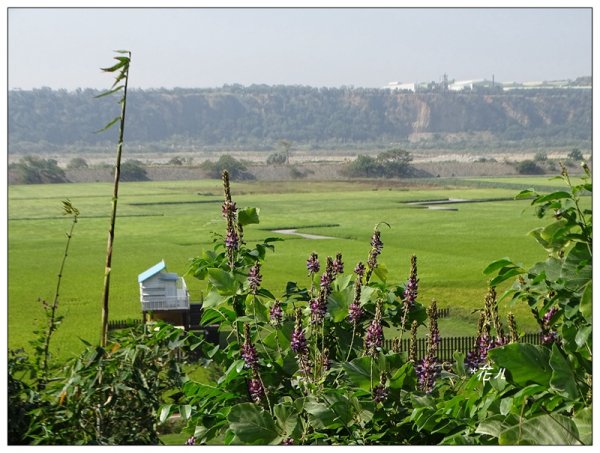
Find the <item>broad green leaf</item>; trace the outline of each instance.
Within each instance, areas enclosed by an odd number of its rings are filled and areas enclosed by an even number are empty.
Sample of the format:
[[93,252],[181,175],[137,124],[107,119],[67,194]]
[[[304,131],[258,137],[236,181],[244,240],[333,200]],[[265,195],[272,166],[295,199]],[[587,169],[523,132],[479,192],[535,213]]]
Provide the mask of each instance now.
[[336,290],[341,291],[348,287],[355,276],[353,274],[349,274],[344,276],[338,275],[336,279],[334,280],[333,287]]
[[413,365],[410,363],[406,363],[394,372],[389,381],[389,387],[392,389],[404,389],[409,391],[415,389],[417,380],[416,374]]
[[506,266],[513,264],[511,260],[508,258],[502,258],[491,263],[483,270],[483,274],[487,275],[492,273]]
[[385,264],[382,263],[377,265],[373,272],[381,282],[385,283],[387,280],[387,276],[389,272]]
[[571,193],[563,191],[558,191],[545,195],[541,196],[535,199],[532,203],[532,204],[536,204],[547,203],[545,202],[561,199],[570,198],[572,197]]
[[499,441],[500,445],[580,445],[582,444],[578,438],[579,433],[575,424],[571,418],[557,414],[544,414],[526,420],[522,419],[509,429],[503,431],[500,436]]
[[219,305],[226,301],[229,297],[220,295],[217,291],[210,291],[207,296],[202,302],[202,306],[204,309],[218,306]]
[[242,371],[244,366],[244,361],[242,358],[237,360],[233,361],[227,370],[219,379],[217,383],[220,385],[229,383],[233,379],[237,378]]
[[338,419],[338,415],[324,403],[311,400],[307,400],[304,405],[304,409],[309,415],[309,423],[314,429],[318,430],[336,428],[342,426],[342,424]]
[[[580,348],[587,344],[590,345],[592,338],[592,326],[591,325],[579,328],[575,337],[575,342],[579,348]],[[590,348],[591,350],[591,345]]]
[[459,376],[466,376],[467,374],[465,367],[465,359],[466,355],[464,352],[456,351],[453,353],[454,365],[454,369],[455,373]]
[[183,420],[186,420],[190,418],[192,411],[192,406],[190,405],[180,405],[179,408],[179,413],[180,413]]
[[237,291],[238,287],[238,283],[234,277],[230,273],[218,268],[211,268],[207,270],[208,279],[211,284],[220,294],[229,296],[234,295]]
[[298,421],[300,416],[292,402],[286,402],[277,404],[272,408],[275,416],[277,425],[285,437],[293,437],[300,434],[301,425]]
[[341,291],[335,290],[329,295],[327,309],[331,316],[334,322],[338,323],[344,320],[348,315],[348,308],[352,301],[353,297],[353,287],[347,287]]
[[550,354],[546,348],[539,346],[523,343],[514,343],[505,346],[492,349],[489,352],[489,356],[498,366],[507,370],[513,382],[519,385],[526,385],[529,383],[536,383],[542,385],[549,385],[552,372],[549,362]]
[[378,289],[368,286],[362,286],[361,291],[360,304],[362,305],[366,304],[372,300],[373,300],[373,295],[377,293]]
[[496,286],[501,283],[511,278],[522,274],[526,272],[525,270],[519,267],[512,267],[509,269],[503,268],[500,274],[496,277],[490,281],[490,286]]
[[573,418],[573,420],[577,428],[579,434],[579,438],[584,445],[592,445],[592,407],[586,407],[576,412]]
[[351,382],[358,387],[371,392],[371,384],[372,380],[378,383],[380,371],[377,361],[369,357],[365,356],[356,358],[350,362],[342,363],[342,366]]
[[159,416],[159,421],[160,423],[164,423],[168,418],[171,414],[171,409],[174,405],[168,404],[163,406],[162,405]]
[[251,403],[242,403],[232,407],[230,412],[227,418],[230,424],[230,428],[238,439],[245,444],[262,445],[266,445],[272,443],[280,437],[278,433],[273,419],[270,414],[255,404]]
[[256,316],[256,320],[263,322],[269,322],[269,315],[268,310],[258,297],[251,294],[249,294],[246,298],[245,304],[247,308],[247,313],[252,313],[253,316]]
[[236,316],[235,312],[227,307],[222,306],[217,308],[209,308],[203,311],[203,313],[201,321],[201,325],[208,325],[218,323],[225,321],[233,322],[235,320]]
[[484,420],[476,427],[475,433],[487,435],[491,436],[495,438],[499,438],[502,432],[506,429],[512,425],[506,422],[506,417],[501,415],[495,415]]
[[251,224],[259,224],[259,216],[260,208],[253,208],[249,207],[238,211],[238,223],[243,226]]
[[518,200],[519,199],[531,198],[532,196],[536,196],[537,192],[532,188],[527,189],[523,190],[513,197]]
[[575,381],[575,376],[569,363],[555,344],[553,344],[550,356],[550,365],[553,371],[550,382],[550,388],[565,397],[573,400],[578,397],[577,387]]
[[569,288],[576,289],[582,287],[592,280],[592,259],[586,243],[577,243],[570,251],[567,256],[564,263],[561,275],[561,277],[565,279]]
[[351,402],[347,396],[343,394],[343,390],[333,389],[328,389],[323,392],[323,398],[330,409],[336,414],[337,420],[345,426],[349,426],[353,424],[354,410],[355,406]]
[[582,296],[580,306],[579,304],[579,309],[582,315],[587,322],[592,323],[592,280],[586,286]]

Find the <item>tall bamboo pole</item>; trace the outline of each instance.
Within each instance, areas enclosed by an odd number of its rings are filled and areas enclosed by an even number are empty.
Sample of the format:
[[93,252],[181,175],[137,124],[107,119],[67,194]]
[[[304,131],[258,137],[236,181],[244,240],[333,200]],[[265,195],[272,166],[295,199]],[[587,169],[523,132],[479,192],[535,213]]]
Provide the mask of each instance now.
[[124,78],[123,92],[123,96],[121,100],[121,109],[119,131],[116,160],[112,201],[112,207],[106,254],[102,302],[102,322],[100,346],[105,347],[107,343],[108,334],[109,301],[110,279],[114,239],[119,187],[123,141],[125,122],[127,91],[129,71],[129,64],[131,53],[127,52],[129,57],[116,82]]

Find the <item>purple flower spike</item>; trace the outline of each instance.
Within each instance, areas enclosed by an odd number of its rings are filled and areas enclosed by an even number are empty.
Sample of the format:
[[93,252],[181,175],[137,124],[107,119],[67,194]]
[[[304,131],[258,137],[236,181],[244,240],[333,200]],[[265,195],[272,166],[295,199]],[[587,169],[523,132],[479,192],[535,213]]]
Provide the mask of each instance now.
[[281,305],[281,304],[277,299],[270,310],[270,323],[277,327],[281,325],[283,320],[283,311]]
[[378,403],[386,400],[389,394],[389,389],[385,386],[387,379],[384,372],[381,373],[380,383],[374,388],[372,393],[374,402]]
[[559,343],[560,339],[557,332],[551,328],[550,322],[555,315],[559,310],[558,307],[553,307],[542,317],[542,345],[550,345],[553,343]]
[[323,273],[320,280],[320,284],[321,288],[329,288],[329,287],[331,283],[330,275],[327,273]]
[[410,275],[404,290],[403,297],[406,304],[408,308],[412,308],[415,304],[418,292],[418,284],[417,271],[416,256],[413,255],[411,258],[411,268]]
[[363,318],[364,314],[364,310],[358,303],[354,302],[349,306],[349,312],[348,317],[351,322],[356,324],[357,323]]
[[235,215],[237,211],[236,203],[231,201],[225,201],[222,206],[222,213],[223,217],[228,218],[231,216],[235,216]]
[[257,262],[254,266],[252,266],[249,272],[248,276],[248,280],[249,288],[252,294],[256,294],[260,286],[262,280],[262,276],[260,273],[260,263]]
[[296,353],[301,355],[307,353],[307,343],[302,326],[301,315],[301,311],[299,308],[296,313],[296,320],[294,330],[292,334],[291,341],[291,349]]
[[245,363],[245,367],[251,369],[256,370],[258,367],[258,355],[256,349],[251,341],[250,328],[248,324],[244,325],[244,342],[241,347],[241,355]]
[[227,232],[225,242],[226,248],[229,250],[233,250],[238,248],[239,240],[236,232],[232,229],[228,229]]
[[379,230],[375,230],[372,236],[371,241],[371,245],[374,251],[378,254],[382,253],[383,243],[380,238],[380,232]]
[[430,357],[428,354],[417,366],[415,370],[418,378],[419,388],[423,391],[430,394],[433,389],[435,381],[437,377],[440,373],[440,366],[438,365],[438,361],[436,357]]
[[355,273],[361,278],[363,277],[366,269],[363,263],[362,262],[358,262],[354,269],[354,273]]
[[342,259],[342,255],[341,253],[337,253],[335,260],[333,262],[333,272],[335,275],[340,274],[344,272],[344,265]]
[[248,389],[251,398],[254,403],[259,404],[261,400],[264,395],[264,389],[260,380],[256,376],[249,380],[248,385]]
[[365,335],[364,342],[364,347],[367,355],[374,356],[376,355],[378,349],[382,347],[384,338],[383,333],[383,329],[381,323],[381,303],[377,303],[375,317],[369,326]]
[[321,324],[325,316],[327,307],[321,297],[317,298],[313,298],[310,303],[311,319],[311,323],[316,324]]
[[315,274],[319,272],[320,268],[319,260],[318,259],[318,255],[314,252],[313,251],[307,261],[306,266],[309,273],[310,274]]

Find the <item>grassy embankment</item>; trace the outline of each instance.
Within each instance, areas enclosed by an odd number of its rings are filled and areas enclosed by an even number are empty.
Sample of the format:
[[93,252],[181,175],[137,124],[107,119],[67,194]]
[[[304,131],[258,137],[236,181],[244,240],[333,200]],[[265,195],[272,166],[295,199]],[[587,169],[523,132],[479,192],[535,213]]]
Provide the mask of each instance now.
[[[342,251],[347,273],[368,254],[370,237],[375,223],[386,222],[392,227],[381,226],[384,249],[380,261],[387,264],[390,282],[402,282],[408,277],[410,254],[417,254],[420,283],[419,300],[426,305],[435,297],[440,307],[451,307],[451,317],[440,321],[441,336],[474,335],[476,318],[472,311],[481,307],[487,288],[487,278],[481,272],[492,260],[507,256],[529,265],[544,258],[544,252],[526,232],[545,223],[535,218],[526,201],[498,201],[452,205],[453,210],[416,209],[403,203],[409,201],[451,198],[484,199],[510,198],[522,188],[553,185],[547,177],[485,180],[488,187],[492,181],[503,188],[483,187],[454,188],[438,187],[408,189],[383,182],[284,182],[233,182],[233,196],[239,207],[252,206],[261,208],[261,224],[247,227],[245,239],[250,243],[272,236],[283,237],[285,242],[277,243],[275,254],[269,254],[263,268],[263,285],[278,296],[290,280],[306,286],[305,262],[309,252],[316,251],[322,258]],[[9,186],[8,239],[9,269],[8,310],[9,348],[26,346],[43,315],[38,298],[51,299],[69,221],[61,216],[61,200],[68,198],[81,212],[64,273],[59,311],[65,318],[53,341],[54,354],[65,359],[81,350],[78,338],[97,343],[100,331],[100,304],[111,189],[109,183]],[[139,318],[140,314],[137,275],[164,258],[169,270],[181,274],[187,270],[189,260],[211,245],[213,232],[221,233],[224,228],[221,212],[221,182],[214,180],[195,181],[122,183],[120,196],[113,264],[110,319]],[[300,228],[302,232],[336,237],[330,240],[312,240],[275,234],[270,231],[279,228]],[[521,330],[536,330],[526,306],[505,307],[502,312],[515,311]],[[186,281],[197,300],[204,284],[189,276]]]

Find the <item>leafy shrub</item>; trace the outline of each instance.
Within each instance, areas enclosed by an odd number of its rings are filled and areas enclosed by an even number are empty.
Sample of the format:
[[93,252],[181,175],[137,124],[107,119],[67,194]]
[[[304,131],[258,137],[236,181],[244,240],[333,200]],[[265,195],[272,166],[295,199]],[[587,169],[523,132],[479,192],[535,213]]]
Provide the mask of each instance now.
[[[236,209],[226,177],[223,211],[227,226],[223,241],[193,261],[190,273],[209,282],[202,323],[218,323],[221,329],[231,332],[229,343],[222,350],[206,343],[202,345],[208,364],[220,371],[220,377],[211,385],[187,381],[183,390],[191,409],[187,431],[194,436],[190,442],[234,444],[536,444],[590,444],[591,438],[591,212],[580,209],[579,194],[591,190],[591,183],[543,196],[524,191],[520,197],[533,195],[539,216],[549,212],[559,213],[557,223],[539,230],[533,236],[556,257],[526,270],[506,258],[492,263],[484,272],[499,274],[490,284],[497,285],[514,276],[520,277],[507,295],[527,302],[540,325],[543,346],[520,343],[514,318],[508,317],[508,336],[498,316],[498,303],[493,285],[486,296],[476,344],[468,357],[457,352],[453,364],[441,364],[435,357],[439,336],[435,301],[428,310],[428,354],[418,361],[413,351],[385,350],[381,325],[396,327],[401,337],[409,325],[412,339],[425,320],[425,310],[416,300],[419,287],[414,256],[406,285],[388,286],[385,267],[378,262],[383,245],[378,227],[374,231],[366,264],[358,263],[352,275],[345,275],[341,252],[322,267],[316,252],[306,262],[309,286],[304,289],[291,281],[280,298],[261,287],[261,262],[274,239],[266,239],[252,249],[243,245],[243,228],[259,221],[255,208]],[[169,411],[180,410],[171,404]]]
[[74,169],[84,169],[88,168],[88,166],[87,161],[83,158],[79,157],[76,157],[71,159],[67,165],[67,169],[71,170]]
[[394,178],[411,176],[414,170],[408,163],[413,160],[409,152],[399,149],[392,149],[381,153],[375,158],[363,155],[360,155],[344,169],[344,173],[350,177],[377,177]]
[[584,161],[584,157],[582,153],[578,148],[573,148],[568,154],[568,159],[578,162]]
[[145,166],[141,161],[137,160],[127,160],[121,164],[120,172],[121,171],[120,177],[122,181],[144,181],[148,180],[147,172]]
[[286,164],[287,160],[287,156],[288,155],[283,152],[278,152],[270,154],[267,158],[266,163],[269,165],[281,165]]
[[206,161],[200,165],[207,173],[208,177],[216,179],[220,178],[223,171],[227,170],[232,179],[243,180],[254,179],[253,175],[247,171],[246,165],[241,161],[236,159],[229,155],[225,154],[220,157],[216,162]]
[[153,330],[146,332],[146,326],[126,330],[116,336],[106,349],[88,344],[83,353],[66,365],[48,385],[35,393],[36,408],[30,412],[31,418],[26,435],[29,443],[49,445],[155,445],[159,443],[158,430],[159,409],[165,391],[179,388],[183,381],[181,348],[186,344],[182,332],[170,325],[159,324]]
[[58,165],[57,161],[53,159],[44,159],[32,156],[24,156],[17,164],[13,164],[8,168],[15,171],[16,175],[16,181],[25,184],[63,183],[68,181],[64,172]]
[[538,165],[535,161],[531,160],[525,160],[520,162],[515,166],[519,174],[528,175],[539,175],[545,173],[544,169]]

